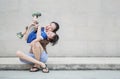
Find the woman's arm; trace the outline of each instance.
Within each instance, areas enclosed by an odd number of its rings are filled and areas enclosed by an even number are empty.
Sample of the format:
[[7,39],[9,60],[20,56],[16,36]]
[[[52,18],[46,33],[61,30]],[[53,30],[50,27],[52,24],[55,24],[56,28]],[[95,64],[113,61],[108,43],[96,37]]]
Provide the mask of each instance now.
[[41,35],[41,27],[37,25],[38,29],[37,30],[36,39],[31,42],[31,44],[38,42],[42,40]]

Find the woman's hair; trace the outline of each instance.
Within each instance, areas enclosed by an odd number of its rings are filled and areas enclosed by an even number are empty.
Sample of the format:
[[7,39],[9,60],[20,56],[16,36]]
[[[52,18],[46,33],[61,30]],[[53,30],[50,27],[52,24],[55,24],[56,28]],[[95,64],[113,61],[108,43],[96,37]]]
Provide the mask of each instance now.
[[49,39],[49,41],[52,45],[53,47],[56,43],[57,45],[57,43],[59,39],[59,37],[56,33],[55,36],[51,39]]
[[59,24],[56,22],[50,22],[53,23],[57,26],[56,27],[53,31],[53,32],[57,33],[55,32],[59,30]]

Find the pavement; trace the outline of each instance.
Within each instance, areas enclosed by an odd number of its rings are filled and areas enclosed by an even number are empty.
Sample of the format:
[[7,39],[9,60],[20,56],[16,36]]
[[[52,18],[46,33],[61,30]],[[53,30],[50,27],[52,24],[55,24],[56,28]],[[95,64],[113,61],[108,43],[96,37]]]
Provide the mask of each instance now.
[[50,73],[43,73],[40,71],[36,72],[22,71],[12,71],[8,70],[10,71],[0,71],[0,79],[120,79],[120,71],[116,70],[51,70]]
[[[120,70],[120,58],[118,57],[49,57],[47,64],[48,64],[48,68],[51,70]],[[20,62],[18,58],[14,57],[4,57],[0,58],[0,70],[26,70],[30,68],[30,65],[25,64]]]

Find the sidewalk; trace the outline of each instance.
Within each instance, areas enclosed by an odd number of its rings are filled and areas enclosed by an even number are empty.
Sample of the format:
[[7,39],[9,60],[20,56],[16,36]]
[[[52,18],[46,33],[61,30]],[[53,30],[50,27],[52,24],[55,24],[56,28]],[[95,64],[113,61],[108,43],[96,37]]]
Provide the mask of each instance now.
[[[85,70],[89,69],[87,70],[101,70],[99,69],[104,70],[120,70],[120,58],[116,57],[117,58],[111,57],[50,57],[48,60],[47,64],[48,64],[49,69],[56,70],[77,70],[81,69]],[[25,70],[30,68],[30,65],[24,64],[20,62],[18,58],[0,58],[0,70]]]

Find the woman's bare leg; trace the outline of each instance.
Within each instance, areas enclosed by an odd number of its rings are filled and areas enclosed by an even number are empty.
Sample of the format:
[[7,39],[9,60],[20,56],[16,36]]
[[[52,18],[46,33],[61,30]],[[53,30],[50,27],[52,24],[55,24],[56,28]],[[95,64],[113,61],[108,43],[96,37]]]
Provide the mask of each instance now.
[[[33,53],[35,57],[39,62],[40,60],[40,56],[43,50],[43,48],[41,44],[39,43],[41,42],[37,42],[33,43],[33,51],[34,49]],[[44,72],[49,72],[49,69],[47,68],[42,70]],[[33,66],[38,67],[40,67],[36,64]],[[33,69],[33,71],[34,71],[34,70]]]
[[[40,61],[40,57],[43,50],[43,49],[39,42],[36,42],[32,43],[32,44],[31,48],[32,46],[32,50],[36,60]],[[39,65],[35,64],[35,67],[39,67]]]
[[37,64],[44,68],[45,66],[46,68],[45,64],[29,56],[28,56],[22,52],[21,51],[17,51],[16,54],[19,58],[33,63],[36,64]]
[[40,60],[40,57],[42,50],[40,46],[39,42],[35,42],[37,43],[32,43],[32,50],[36,60]]

